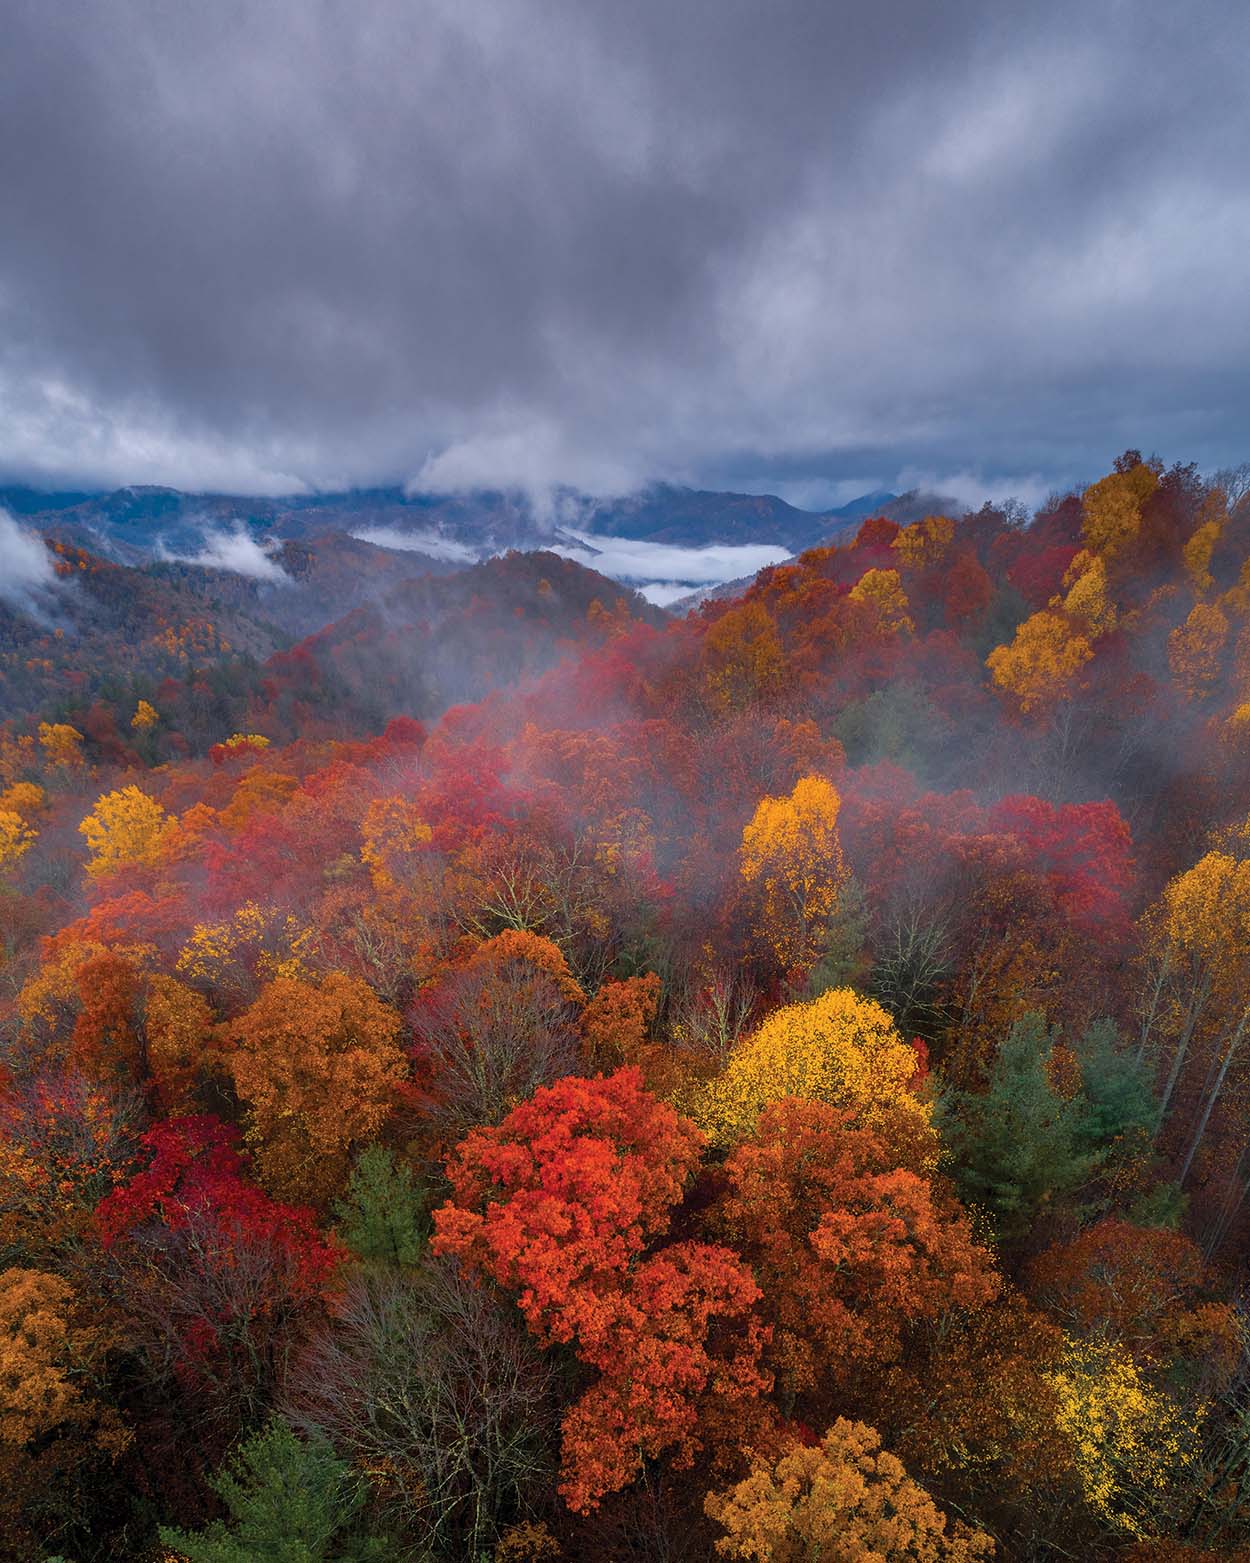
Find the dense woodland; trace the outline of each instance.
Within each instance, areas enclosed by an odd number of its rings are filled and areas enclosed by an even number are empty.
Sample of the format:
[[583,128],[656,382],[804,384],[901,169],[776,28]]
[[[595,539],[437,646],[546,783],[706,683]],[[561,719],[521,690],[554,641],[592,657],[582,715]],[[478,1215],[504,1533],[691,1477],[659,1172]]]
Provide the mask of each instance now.
[[58,568],[97,593],[89,623],[12,617],[0,659],[0,1231],[0,1556],[22,1562],[466,1559],[476,1563],[1103,1559],[1184,1563],[1250,1557],[1250,670],[1250,502],[1237,475],[1215,484],[1128,451],[1099,482],[1042,508],[864,522],[854,539],[763,572],[743,595],[670,620],[566,560],[518,553],[363,605],[305,640],[246,643],[172,571],[129,572],[62,543]]

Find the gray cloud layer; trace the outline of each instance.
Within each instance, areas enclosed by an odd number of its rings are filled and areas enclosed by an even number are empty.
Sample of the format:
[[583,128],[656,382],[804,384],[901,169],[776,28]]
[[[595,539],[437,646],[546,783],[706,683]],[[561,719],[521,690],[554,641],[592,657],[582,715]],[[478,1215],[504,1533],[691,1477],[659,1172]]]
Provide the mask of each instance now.
[[402,478],[433,487],[564,482],[612,493],[651,476],[787,490],[812,502],[917,474],[1036,488],[1099,468],[1126,442],[1213,464],[1245,457],[1250,394],[1249,184],[1248,10],[1240,1],[1060,0],[1046,6],[990,0],[681,0],[224,0],[207,7],[156,0],[9,0],[0,82],[0,469],[14,477],[271,490]]

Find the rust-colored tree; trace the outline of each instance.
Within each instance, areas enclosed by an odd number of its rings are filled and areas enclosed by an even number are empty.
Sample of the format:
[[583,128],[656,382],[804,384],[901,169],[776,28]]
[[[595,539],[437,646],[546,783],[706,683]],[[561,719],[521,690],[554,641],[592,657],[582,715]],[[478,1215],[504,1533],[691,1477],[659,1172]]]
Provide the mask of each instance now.
[[698,1162],[703,1140],[693,1125],[646,1092],[637,1069],[591,1080],[569,1078],[537,1092],[495,1128],[474,1130],[447,1165],[453,1199],[435,1214],[435,1251],[452,1254],[514,1293],[531,1332],[544,1344],[568,1346],[597,1376],[565,1415],[562,1491],[571,1508],[587,1509],[634,1478],[645,1457],[669,1453],[679,1462],[692,1460],[703,1444],[702,1428],[731,1425],[730,1406],[749,1427],[768,1382],[756,1364],[760,1341],[749,1315],[759,1290],[735,1254],[713,1245],[680,1241],[656,1248]]
[[762,1312],[774,1328],[770,1357],[781,1388],[793,1396],[816,1396],[823,1406],[827,1394],[900,1357],[909,1326],[955,1309],[980,1307],[996,1294],[998,1283],[989,1254],[975,1244],[966,1216],[917,1169],[899,1165],[885,1133],[859,1126],[852,1114],[812,1100],[784,1099],[764,1109],[754,1138],[735,1149],[724,1166],[728,1187],[715,1223],[751,1266],[763,1290]]

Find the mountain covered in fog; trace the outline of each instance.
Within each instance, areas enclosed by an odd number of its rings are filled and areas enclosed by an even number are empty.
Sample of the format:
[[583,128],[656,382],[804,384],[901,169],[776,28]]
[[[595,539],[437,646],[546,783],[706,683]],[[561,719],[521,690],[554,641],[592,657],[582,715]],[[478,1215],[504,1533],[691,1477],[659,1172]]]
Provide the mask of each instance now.
[[622,499],[598,500],[571,490],[560,491],[541,507],[518,492],[484,491],[466,494],[410,494],[396,487],[275,498],[212,493],[190,493],[164,487],[132,486],[106,493],[45,493],[25,487],[0,488],[0,505],[42,529],[62,535],[85,534],[105,553],[196,552],[209,532],[241,528],[258,537],[299,540],[327,532],[389,532],[412,551],[461,560],[507,549],[540,547],[555,539],[591,534],[693,548],[714,545],[772,545],[794,553],[828,540],[830,534],[901,497],[883,492],[865,495],[839,508],[819,511],[802,510],[775,496],[710,491],[660,484]]

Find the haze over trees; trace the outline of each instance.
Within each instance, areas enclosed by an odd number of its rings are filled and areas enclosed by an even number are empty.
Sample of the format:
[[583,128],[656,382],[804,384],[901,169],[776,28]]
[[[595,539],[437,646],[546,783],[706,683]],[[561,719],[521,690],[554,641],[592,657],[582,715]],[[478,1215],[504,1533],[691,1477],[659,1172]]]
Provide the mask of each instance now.
[[[670,620],[568,560],[518,554],[424,583],[411,617],[359,608],[292,646],[237,648],[230,628],[153,575],[130,613],[94,619],[75,645],[32,623],[0,661],[0,1554],[18,1563],[250,1559],[665,1563],[1121,1558],[1137,1563],[1230,1563],[1250,1550],[1250,1380],[1243,1279],[1250,1232],[1250,492],[1128,451],[1099,482],[1041,508],[864,521],[852,537],[764,571],[742,592]],[[107,577],[114,568],[62,544],[53,569]]]

